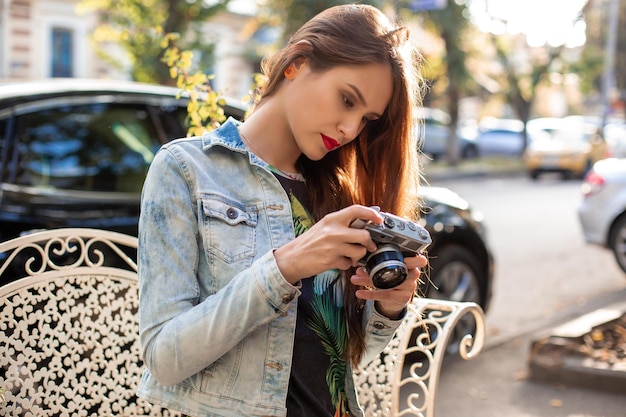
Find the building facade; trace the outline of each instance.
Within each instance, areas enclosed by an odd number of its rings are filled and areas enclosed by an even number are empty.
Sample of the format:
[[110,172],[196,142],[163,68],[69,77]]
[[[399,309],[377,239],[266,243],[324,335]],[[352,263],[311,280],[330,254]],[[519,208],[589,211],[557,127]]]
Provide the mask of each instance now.
[[[56,77],[129,79],[129,73],[119,72],[99,59],[90,44],[89,37],[98,23],[97,15],[79,15],[75,9],[80,0],[0,0],[0,81],[10,81],[42,79]],[[216,42],[216,65],[212,71],[215,76],[213,83],[215,90],[236,98],[240,98],[246,95],[250,88],[254,63],[248,62],[244,54],[246,40],[238,35],[251,16],[233,12],[226,12],[204,25],[202,30],[208,39]],[[121,61],[124,54],[120,54]]]

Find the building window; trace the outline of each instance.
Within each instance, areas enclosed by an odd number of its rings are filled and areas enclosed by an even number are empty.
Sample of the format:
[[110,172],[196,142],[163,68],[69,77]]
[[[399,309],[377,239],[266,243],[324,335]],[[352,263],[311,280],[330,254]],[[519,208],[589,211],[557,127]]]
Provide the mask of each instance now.
[[73,72],[72,68],[73,64],[73,33],[71,30],[63,28],[52,28],[52,42],[51,77],[73,77]]

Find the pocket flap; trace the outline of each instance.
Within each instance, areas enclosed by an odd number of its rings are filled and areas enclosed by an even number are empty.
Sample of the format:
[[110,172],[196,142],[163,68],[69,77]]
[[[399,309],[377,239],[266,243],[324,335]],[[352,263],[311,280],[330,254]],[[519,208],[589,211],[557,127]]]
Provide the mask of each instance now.
[[244,223],[250,226],[256,226],[257,222],[257,213],[255,209],[251,208],[247,209],[224,201],[204,198],[202,201],[204,217],[210,217],[219,219],[228,224],[233,225]]

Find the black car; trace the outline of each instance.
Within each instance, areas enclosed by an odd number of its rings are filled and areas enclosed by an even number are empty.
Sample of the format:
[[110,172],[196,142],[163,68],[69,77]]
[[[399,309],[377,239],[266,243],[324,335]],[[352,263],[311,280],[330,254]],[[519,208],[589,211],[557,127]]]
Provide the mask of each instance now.
[[[52,79],[40,82],[0,85],[0,175],[1,183],[0,206],[0,240],[5,240],[31,229],[66,227],[86,227],[107,229],[136,235],[139,194],[149,165],[157,149],[168,140],[185,136],[186,99],[177,99],[180,89],[127,82]],[[240,103],[229,103],[224,106],[225,114],[239,118],[243,117],[244,109]]]
[[494,259],[488,243],[484,224],[480,213],[474,212],[467,201],[448,188],[421,186],[420,193],[423,199],[423,216],[424,225],[431,235],[432,243],[428,250],[430,269],[426,274],[421,292],[430,298],[458,301],[472,301],[478,303],[486,311],[491,299],[494,270]]
[[[0,242],[33,230],[66,227],[99,228],[137,235],[140,193],[147,170],[157,149],[165,142],[185,135],[186,99],[177,97],[180,92],[177,88],[116,81],[65,79],[53,79],[37,82],[15,83],[0,85]],[[490,298],[493,263],[490,251],[486,243],[481,222],[474,217],[466,202],[449,191],[423,187],[427,212],[424,219],[433,239],[428,255],[432,258],[431,284],[423,289],[430,297],[474,301],[486,308]],[[242,119],[246,108],[238,101],[226,100],[223,107],[226,115]]]

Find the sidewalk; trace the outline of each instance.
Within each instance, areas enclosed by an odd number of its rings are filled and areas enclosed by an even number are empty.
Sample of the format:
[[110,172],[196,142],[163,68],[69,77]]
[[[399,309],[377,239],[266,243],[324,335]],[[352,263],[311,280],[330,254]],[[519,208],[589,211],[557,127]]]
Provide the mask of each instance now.
[[439,179],[469,179],[478,177],[493,176],[503,177],[525,175],[525,170],[521,158],[507,157],[491,157],[487,158],[483,158],[464,160],[460,161],[456,166],[450,166],[446,161],[431,161],[427,159],[422,159],[425,180],[430,183]]
[[[441,376],[436,404],[436,417],[626,417],[626,359],[624,355],[625,345],[613,353],[613,359],[604,361],[601,355],[595,361],[575,351],[582,345],[581,339],[597,337],[598,329],[626,315],[626,289],[616,294],[609,294],[586,305],[557,317],[546,318],[542,323],[531,323],[516,335],[501,338],[488,336],[482,354],[470,361],[453,358],[445,363]],[[521,160],[506,158],[464,161],[452,168],[444,162],[425,162],[424,173],[427,182],[433,184],[440,179],[468,179],[487,176],[504,177],[526,175]],[[617,365],[611,365],[615,355],[621,355]]]
[[606,369],[596,366],[584,366],[577,356],[562,353],[562,361],[551,361],[551,367],[543,367],[543,375],[538,374],[532,363],[546,361],[546,351],[534,352],[532,347],[539,341],[550,341],[544,345],[557,346],[552,338],[562,337],[565,331],[576,333],[575,329],[581,330],[601,316],[595,312],[613,310],[623,312],[626,290],[598,299],[586,306],[569,313],[569,319],[555,323],[555,318],[549,319],[534,330],[503,340],[487,339],[483,352],[475,359],[467,361],[455,358],[445,363],[441,377],[436,404],[436,417],[626,417],[626,371],[622,369]]
[[568,385],[626,394],[626,301],[594,310],[561,326],[552,329],[545,335],[535,338],[531,344],[529,356],[529,372],[534,380],[552,383],[560,383]]

